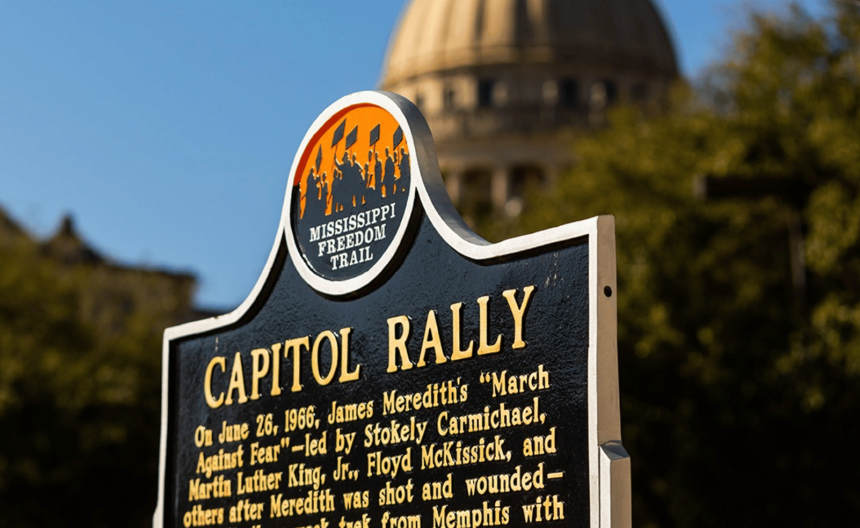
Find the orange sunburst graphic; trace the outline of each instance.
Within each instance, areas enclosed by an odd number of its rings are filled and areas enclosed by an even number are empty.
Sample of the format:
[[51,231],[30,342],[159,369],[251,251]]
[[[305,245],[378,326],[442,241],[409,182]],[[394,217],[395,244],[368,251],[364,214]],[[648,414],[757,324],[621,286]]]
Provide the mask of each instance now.
[[331,117],[312,137],[300,159],[292,185],[298,186],[298,218],[303,219],[307,210],[312,209],[327,217],[340,212],[345,213],[352,209],[406,192],[409,184],[409,149],[401,127],[397,121],[389,112],[378,106],[365,103],[345,108]]

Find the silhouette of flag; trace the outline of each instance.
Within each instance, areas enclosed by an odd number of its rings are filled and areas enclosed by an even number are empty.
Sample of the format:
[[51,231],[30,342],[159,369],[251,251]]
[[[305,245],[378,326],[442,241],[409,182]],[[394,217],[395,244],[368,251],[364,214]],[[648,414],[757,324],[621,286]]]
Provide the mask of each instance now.
[[403,132],[401,127],[398,127],[394,134],[393,138],[394,148],[398,148],[396,147],[402,142],[403,138]]
[[333,147],[343,139],[346,123],[345,119],[337,128],[334,133],[332,142],[331,147]]
[[315,167],[316,172],[318,173],[322,161],[323,153],[322,155],[321,145],[318,150],[318,153],[316,158]]
[[358,126],[357,126],[347,135],[346,140],[345,148],[347,148],[347,149],[357,141],[358,130]]
[[382,126],[378,124],[371,130],[370,135],[370,144],[371,146],[375,144],[379,139],[380,135],[380,126]]

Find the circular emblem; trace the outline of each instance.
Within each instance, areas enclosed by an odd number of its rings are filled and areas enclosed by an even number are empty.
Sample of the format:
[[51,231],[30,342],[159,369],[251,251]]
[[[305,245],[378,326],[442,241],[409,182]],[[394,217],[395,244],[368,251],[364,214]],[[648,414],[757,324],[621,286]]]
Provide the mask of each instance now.
[[[339,288],[336,283],[366,283],[376,275],[390,258],[405,230],[412,204],[413,155],[408,132],[391,112],[379,104],[368,102],[343,105],[344,99],[327,110],[310,131],[294,166],[289,209],[292,245],[301,256],[300,270],[307,280],[307,271],[322,280],[309,280],[313,286],[327,293],[344,293],[355,288]],[[397,107],[382,94],[371,93],[388,106]]]

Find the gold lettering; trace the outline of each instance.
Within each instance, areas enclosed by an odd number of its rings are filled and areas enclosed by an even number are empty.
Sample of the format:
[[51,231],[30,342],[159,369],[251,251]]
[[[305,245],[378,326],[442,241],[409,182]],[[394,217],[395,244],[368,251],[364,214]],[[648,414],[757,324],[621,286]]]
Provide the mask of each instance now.
[[230,383],[228,387],[225,405],[232,405],[233,401],[232,396],[234,390],[237,390],[239,395],[237,403],[242,404],[248,401],[248,397],[246,395],[244,378],[240,352],[236,352],[232,369]]
[[206,401],[210,408],[216,409],[222,405],[224,401],[224,395],[222,391],[218,399],[214,398],[211,391],[212,372],[215,365],[220,365],[222,373],[226,371],[226,358],[222,357],[215,357],[210,362],[206,370],[204,382],[204,392]]
[[425,501],[432,501],[436,500],[449,499],[453,498],[453,492],[452,473],[447,473],[447,480],[436,482],[425,482],[422,488],[422,499]]
[[203,509],[202,505],[197,504],[193,507],[191,511],[184,512],[182,524],[187,528],[201,526],[207,526],[217,524],[223,524],[224,520],[224,508],[212,509]]
[[452,340],[453,338],[451,360],[454,361],[467,358],[472,357],[474,342],[470,340],[468,348],[465,350],[461,350],[461,329],[460,312],[463,303],[456,303],[451,306],[453,316],[452,329]]
[[344,506],[346,510],[366,508],[369,506],[369,491],[363,491],[347,492],[343,494]]
[[514,472],[509,474],[486,475],[475,478],[469,478],[465,479],[467,495],[472,496],[489,494],[493,495],[503,493],[527,491],[534,489],[543,489],[545,485],[544,463],[540,462],[535,472],[523,471],[521,465],[517,465]]
[[280,381],[280,352],[282,345],[281,343],[274,343],[271,347],[273,353],[272,356],[272,383],[271,396],[280,396],[281,392]]
[[299,392],[302,388],[300,381],[300,358],[301,348],[304,347],[306,351],[310,345],[308,336],[304,336],[306,337],[289,340],[285,342],[284,357],[288,356],[290,350],[293,350],[293,383],[291,389],[292,392]]
[[412,502],[414,497],[413,492],[414,485],[411,478],[406,484],[398,486],[391,486],[391,481],[387,481],[385,487],[379,491],[379,505],[384,506],[398,504],[402,504],[405,502]]
[[341,383],[358,380],[361,364],[357,365],[353,372],[348,372],[349,358],[349,336],[353,328],[344,328],[340,330],[341,336],[341,354],[340,358],[341,366],[341,374],[338,381]]
[[489,327],[488,306],[489,296],[484,296],[477,299],[480,308],[479,315],[480,313],[479,322],[480,326],[478,355],[483,355],[500,352],[501,347],[501,335],[498,336],[495,342],[492,346],[487,343]]
[[550,430],[550,434],[545,436],[539,435],[534,437],[526,438],[523,445],[523,455],[526,457],[538,456],[550,453],[554,454],[557,450],[556,443],[556,427],[552,427]]
[[455,435],[467,433],[473,433],[545,422],[546,417],[545,413],[541,413],[539,407],[539,397],[533,397],[532,405],[522,408],[518,407],[508,408],[503,401],[495,410],[489,406],[485,406],[482,412],[458,416],[449,417],[448,411],[444,411],[437,416],[437,430],[440,436]]
[[522,339],[523,329],[523,316],[527,308],[532,293],[535,289],[534,285],[523,288],[524,296],[522,304],[518,306],[516,299],[516,289],[503,291],[503,296],[507,299],[515,324],[515,334],[512,349],[520,349],[526,347],[526,342]]
[[212,473],[232,469],[243,466],[243,458],[244,452],[243,448],[240,444],[235,452],[226,452],[221,448],[217,454],[206,457],[202,451],[199,454],[198,462],[196,470],[198,474],[205,474],[206,478],[210,478]]
[[484,501],[479,509],[447,511],[448,505],[433,506],[433,528],[471,528],[507,525],[510,521],[510,506],[504,506],[497,500],[493,505],[488,501]]
[[535,503],[527,504],[522,504],[524,522],[528,523],[541,522],[564,520],[564,502],[558,500],[558,495],[542,497],[538,496]]
[[278,458],[280,454],[281,446],[279,445],[260,447],[258,442],[251,443],[251,450],[250,465],[278,462]]
[[[406,347],[406,340],[408,339],[410,330],[410,321],[407,316],[403,315],[387,319],[389,333],[388,362],[387,373],[397,372],[396,359],[395,353],[400,353],[401,370],[410,370],[413,366],[409,358]],[[399,324],[401,328],[400,336],[396,337],[396,328]]]
[[[332,332],[327,330],[319,334],[314,343],[312,353],[312,369],[313,375],[319,385],[324,386],[330,384],[336,373],[338,350],[336,335]],[[319,362],[319,351],[320,345],[324,338],[329,341],[332,360],[329,373],[324,377],[321,376]]]
[[228,425],[226,421],[222,421],[222,430],[218,437],[219,443],[226,443],[238,441],[242,439],[247,439],[249,433],[248,424],[246,423]]
[[264,503],[252,503],[248,500],[239,500],[236,506],[231,506],[229,512],[229,523],[237,523],[245,521],[257,520],[261,519],[264,507]]
[[420,354],[419,360],[417,364],[418,367],[424,367],[426,364],[424,359],[426,351],[431,348],[435,350],[436,364],[442,364],[448,362],[444,354],[441,343],[435,311],[429,311],[425,327],[424,337]]
[[195,436],[194,443],[198,448],[206,446],[211,446],[213,442],[212,430],[210,430],[201,425],[195,431]]
[[393,517],[389,511],[385,511],[382,516],[381,523],[382,528],[421,528],[421,515],[394,516]]
[[269,351],[264,348],[251,350],[252,360],[252,389],[250,399],[255,400],[259,399],[260,395],[259,390],[259,380],[263,378],[268,373],[270,364]]
[[[328,488],[320,490],[316,489],[307,491],[304,496],[288,498],[284,498],[283,493],[274,494],[270,495],[270,518],[294,516],[295,515],[310,515],[325,512],[331,512],[335,510],[335,497]],[[318,524],[313,526],[313,528],[327,528],[328,524],[323,516]]]
[[[385,475],[392,479],[396,477],[401,470],[405,473],[409,473],[413,470],[412,459],[412,448],[408,447],[404,453],[397,455],[387,456],[383,456],[381,451],[371,452],[367,454],[367,477]],[[366,442],[365,447],[370,446]]]
[[219,498],[232,496],[232,486],[231,481],[226,479],[223,475],[219,475],[210,482],[204,482],[199,478],[193,479],[189,481],[189,502],[214,498]]

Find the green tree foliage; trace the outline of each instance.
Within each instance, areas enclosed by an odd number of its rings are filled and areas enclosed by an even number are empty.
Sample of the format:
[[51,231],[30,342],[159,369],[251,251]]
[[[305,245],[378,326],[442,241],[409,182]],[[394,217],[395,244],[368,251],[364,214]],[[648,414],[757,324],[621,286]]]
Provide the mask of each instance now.
[[[680,87],[663,111],[620,108],[610,115],[610,127],[577,143],[578,165],[532,210],[522,226],[529,231],[599,214],[615,214],[618,256],[619,342],[623,439],[633,461],[634,518],[637,526],[825,526],[860,517],[860,459],[854,448],[860,438],[860,168],[860,8],[855,1],[831,1],[828,17],[815,20],[795,6],[780,16],[752,14],[748,29],[736,36],[732,50],[694,87]],[[802,190],[799,201],[774,193],[756,198],[697,199],[692,191],[696,174],[755,179]],[[805,302],[792,278],[790,232],[797,220],[803,228],[807,286]]]
[[75,236],[58,236],[47,244],[38,244],[22,233],[15,236],[0,232],[0,447],[0,527],[150,526],[157,487],[158,432],[160,420],[161,332],[187,314],[193,280],[189,277],[154,273],[114,266],[99,260],[69,258],[83,253]]

